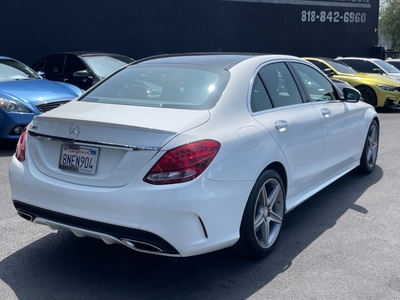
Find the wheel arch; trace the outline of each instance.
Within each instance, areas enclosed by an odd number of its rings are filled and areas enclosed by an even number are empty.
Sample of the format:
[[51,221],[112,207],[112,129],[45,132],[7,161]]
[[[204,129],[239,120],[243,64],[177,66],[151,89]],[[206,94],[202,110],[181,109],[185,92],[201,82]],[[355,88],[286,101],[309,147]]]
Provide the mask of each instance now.
[[[368,103],[375,107],[376,105],[377,107],[379,103],[378,99],[378,95],[377,91],[373,88],[372,87],[365,84],[360,84],[353,87],[360,91],[361,94],[360,88],[361,89],[370,90],[374,95],[374,103]],[[365,101],[365,98],[364,100],[367,104],[368,102]]]
[[365,130],[361,132],[363,134],[359,137],[363,140],[361,141],[365,141],[365,139],[368,133],[370,125],[371,125],[374,120],[377,124],[379,131],[381,126],[380,121],[378,115],[367,115],[370,113],[368,112],[369,113],[365,116],[370,119],[369,123],[367,124],[366,125]]
[[371,120],[373,121],[374,119],[377,123],[379,130],[381,126],[380,125],[380,121],[378,117],[376,116]]
[[279,162],[272,162],[274,163],[270,163],[261,173],[269,169],[271,169],[277,172],[280,176],[282,180],[284,187],[284,193],[286,199],[286,195],[288,188],[288,182],[287,173],[285,168],[283,164]]
[[[238,242],[231,248],[236,254],[258,258],[265,257],[273,249],[279,238],[285,214],[286,214],[286,193],[288,181],[287,177],[287,173],[284,166],[281,162],[276,161],[269,164],[261,171],[259,176],[246,203],[246,207],[243,213],[240,225],[240,236]],[[261,251],[259,244],[257,231],[254,227],[255,222],[254,215],[250,221],[249,216],[254,214],[255,210],[254,194],[252,198],[253,190],[257,186],[257,182],[268,172],[273,172],[278,175],[283,186],[281,190],[283,195],[282,213],[281,223],[274,221],[280,226],[273,229],[275,237],[271,245]],[[271,211],[274,208],[270,207],[267,211]],[[268,226],[268,230],[273,227]],[[277,229],[280,232],[276,232]]]
[[[285,167],[281,162],[277,161],[269,163],[264,169],[262,169],[257,178],[256,182],[261,175],[268,170],[272,170],[278,173],[278,174],[281,178],[284,188],[284,192],[285,200],[286,202],[286,196],[288,188],[288,176]],[[250,194],[247,196],[250,197]]]
[[[379,118],[375,116],[376,117],[372,118],[367,130],[365,141],[362,149],[359,166],[357,167],[357,171],[362,174],[368,174],[372,173],[375,168],[377,158],[378,154],[379,145],[380,127]],[[375,134],[372,130],[373,123],[376,129]]]

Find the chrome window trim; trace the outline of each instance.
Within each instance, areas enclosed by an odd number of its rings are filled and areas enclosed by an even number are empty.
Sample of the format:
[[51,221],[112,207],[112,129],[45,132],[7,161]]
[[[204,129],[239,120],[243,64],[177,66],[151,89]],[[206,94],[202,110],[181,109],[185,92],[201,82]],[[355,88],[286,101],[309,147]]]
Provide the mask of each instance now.
[[128,151],[158,151],[162,148],[158,147],[146,147],[130,145],[125,144],[121,144],[106,142],[93,142],[89,141],[72,139],[41,134],[30,130],[28,130],[29,136],[39,139],[45,139],[55,141],[59,141],[78,145],[91,146],[114,149],[120,149]]

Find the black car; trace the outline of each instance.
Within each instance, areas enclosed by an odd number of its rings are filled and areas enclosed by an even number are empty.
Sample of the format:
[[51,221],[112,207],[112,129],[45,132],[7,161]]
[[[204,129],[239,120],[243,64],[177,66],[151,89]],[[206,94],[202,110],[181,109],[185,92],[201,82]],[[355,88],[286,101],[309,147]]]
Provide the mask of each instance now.
[[62,52],[52,54],[40,59],[31,66],[34,70],[38,72],[41,76],[50,80],[65,82],[72,84],[79,87],[84,90],[89,88],[121,67],[134,61],[133,58],[123,55],[111,53],[87,52]]

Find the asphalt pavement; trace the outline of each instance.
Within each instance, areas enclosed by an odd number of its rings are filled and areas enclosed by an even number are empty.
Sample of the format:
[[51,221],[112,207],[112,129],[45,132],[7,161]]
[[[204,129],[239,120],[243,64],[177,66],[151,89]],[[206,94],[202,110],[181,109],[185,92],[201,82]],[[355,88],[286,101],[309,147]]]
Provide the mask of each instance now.
[[379,111],[381,123],[380,147],[376,170],[372,174],[365,176],[352,172],[332,184],[287,215],[284,230],[278,245],[269,256],[261,260],[252,260],[236,256],[228,251],[221,251],[201,256],[179,259],[139,254],[119,245],[107,245],[100,241],[88,238],[78,238],[68,232],[56,232],[46,227],[29,223],[17,215],[12,204],[8,181],[8,168],[15,144],[0,144],[0,300],[27,299],[219,299],[297,299],[400,299],[400,184],[400,162],[398,156],[400,149],[400,111]]

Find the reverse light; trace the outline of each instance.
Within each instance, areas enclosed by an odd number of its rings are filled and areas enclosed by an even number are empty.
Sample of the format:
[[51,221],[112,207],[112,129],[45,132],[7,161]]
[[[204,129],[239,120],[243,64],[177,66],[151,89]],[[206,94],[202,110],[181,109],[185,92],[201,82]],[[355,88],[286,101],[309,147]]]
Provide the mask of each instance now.
[[164,154],[145,176],[143,180],[148,183],[158,185],[187,182],[194,179],[200,175],[208,166],[212,161],[220,149],[220,143],[214,140],[202,140],[183,145],[168,151]]
[[25,161],[25,154],[26,136],[26,126],[22,131],[17,144],[16,148],[15,157],[16,157],[18,161],[22,162]]

